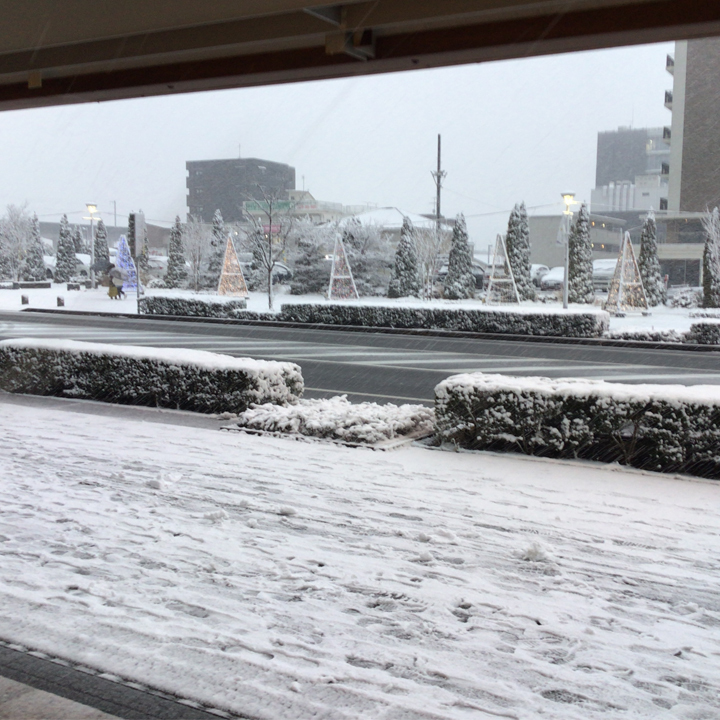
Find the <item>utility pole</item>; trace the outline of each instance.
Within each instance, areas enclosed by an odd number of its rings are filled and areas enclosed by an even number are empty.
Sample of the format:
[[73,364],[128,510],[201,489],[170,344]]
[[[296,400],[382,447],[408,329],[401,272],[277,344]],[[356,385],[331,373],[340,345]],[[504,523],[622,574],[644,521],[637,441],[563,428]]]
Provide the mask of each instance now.
[[441,205],[441,194],[442,182],[447,173],[441,169],[441,135],[438,133],[437,162],[437,171],[431,173],[434,179],[436,186],[436,210],[437,232],[439,237],[440,231]]

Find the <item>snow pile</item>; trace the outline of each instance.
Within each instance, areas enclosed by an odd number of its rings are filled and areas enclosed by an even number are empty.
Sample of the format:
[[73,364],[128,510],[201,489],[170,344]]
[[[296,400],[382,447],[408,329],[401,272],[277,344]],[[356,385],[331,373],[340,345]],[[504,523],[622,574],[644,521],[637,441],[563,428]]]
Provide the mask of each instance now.
[[294,402],[302,394],[304,386],[300,368],[295,363],[237,358],[205,351],[113,345],[66,340],[25,338],[0,341],[0,389],[13,392],[92,399],[118,403],[177,408],[209,413],[243,411],[252,403],[272,402],[283,403]]
[[372,444],[411,434],[431,434],[435,418],[433,410],[420,405],[402,405],[367,403],[351,404],[343,394],[328,399],[310,400],[301,400],[295,405],[283,407],[271,404],[256,405],[242,413],[236,422],[238,426],[250,429],[297,434],[364,444]]
[[440,440],[468,448],[489,449],[568,458],[582,458],[621,463],[661,472],[685,472],[705,477],[720,478],[720,386],[627,385],[596,380],[519,377],[478,373],[451,376],[435,388],[436,429]]

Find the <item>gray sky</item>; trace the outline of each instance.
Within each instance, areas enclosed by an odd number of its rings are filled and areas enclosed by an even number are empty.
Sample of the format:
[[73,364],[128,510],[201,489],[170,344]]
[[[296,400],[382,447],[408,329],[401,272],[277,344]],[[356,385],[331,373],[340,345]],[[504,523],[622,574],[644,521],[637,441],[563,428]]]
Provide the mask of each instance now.
[[433,212],[435,188],[430,173],[436,162],[436,135],[443,135],[443,165],[447,173],[442,208],[445,216],[464,211],[475,247],[486,247],[507,224],[507,214],[514,203],[523,199],[539,215],[561,210],[560,192],[569,190],[588,201],[594,181],[597,132],[623,126],[644,127],[670,124],[670,113],[663,106],[665,90],[672,87],[672,77],[665,72],[665,57],[674,45],[661,44],[358,78],[0,113],[0,206],[25,203],[44,220],[57,220],[64,211],[74,223],[81,219],[86,202],[96,202],[107,223],[113,223],[113,199],[122,225],[129,211],[143,209],[150,220],[169,221],[186,212],[185,161],[237,157],[240,145],[242,155],[288,163],[296,168],[297,185],[311,191],[316,198],[349,204],[371,203],[396,206],[407,212]]

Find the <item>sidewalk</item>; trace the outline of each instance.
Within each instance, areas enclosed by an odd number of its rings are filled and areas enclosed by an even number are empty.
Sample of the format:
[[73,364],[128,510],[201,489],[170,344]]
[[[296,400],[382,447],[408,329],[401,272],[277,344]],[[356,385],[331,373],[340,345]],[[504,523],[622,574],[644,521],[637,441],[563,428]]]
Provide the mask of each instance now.
[[[382,453],[324,443],[217,431],[218,420],[177,415],[172,412],[0,395],[0,638],[93,669],[92,683],[102,674],[226,712],[267,720],[399,720],[467,720],[469,714],[506,718],[551,717],[556,720],[717,716],[720,711],[720,667],[707,660],[720,654],[720,483],[582,462],[562,462],[493,453],[442,452],[413,446]],[[149,717],[124,710],[85,703],[117,717]]]

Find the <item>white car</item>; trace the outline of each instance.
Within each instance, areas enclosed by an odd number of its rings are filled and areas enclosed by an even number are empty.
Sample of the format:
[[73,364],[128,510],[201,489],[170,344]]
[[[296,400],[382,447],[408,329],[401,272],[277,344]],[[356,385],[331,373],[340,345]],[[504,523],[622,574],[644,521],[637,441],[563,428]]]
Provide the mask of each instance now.
[[540,284],[541,289],[546,290],[556,290],[562,288],[564,281],[564,266],[557,266],[550,269],[541,279]]
[[535,285],[539,287],[541,283],[542,278],[548,273],[550,269],[548,266],[541,264],[531,264],[531,280]]

